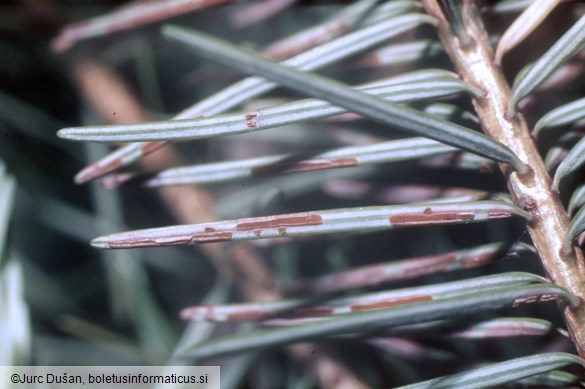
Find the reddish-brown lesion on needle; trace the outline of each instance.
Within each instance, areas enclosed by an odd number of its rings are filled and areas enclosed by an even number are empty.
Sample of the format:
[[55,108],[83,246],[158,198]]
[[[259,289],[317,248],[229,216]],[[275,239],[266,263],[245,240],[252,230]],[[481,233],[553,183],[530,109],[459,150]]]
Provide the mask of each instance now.
[[[89,105],[97,111],[107,123],[116,124],[147,121],[148,116],[128,86],[115,70],[92,58],[80,58],[71,64],[80,93]],[[210,259],[221,276],[233,280],[246,301],[274,301],[282,298],[276,287],[273,274],[257,250],[249,242],[236,242],[229,249],[230,261],[225,261],[225,252],[220,244],[210,243],[199,247]],[[212,211],[214,200],[210,193],[204,189],[196,186],[158,187],[158,192],[166,205],[181,224],[193,224],[217,220]],[[297,361],[310,363],[310,367],[314,369],[322,387],[334,389],[332,383],[345,382],[351,387],[368,388],[351,371],[332,359],[325,353],[319,353],[316,357],[312,354],[318,347],[312,343],[303,343],[289,346],[288,351]],[[179,159],[171,144],[154,152],[140,160],[140,167],[147,171],[159,170],[177,164]],[[203,241],[225,242],[231,239],[231,232],[206,229],[201,233],[188,238]],[[267,220],[265,222],[278,228],[282,228],[289,223],[317,223],[316,215],[309,215],[305,218],[279,221]]]

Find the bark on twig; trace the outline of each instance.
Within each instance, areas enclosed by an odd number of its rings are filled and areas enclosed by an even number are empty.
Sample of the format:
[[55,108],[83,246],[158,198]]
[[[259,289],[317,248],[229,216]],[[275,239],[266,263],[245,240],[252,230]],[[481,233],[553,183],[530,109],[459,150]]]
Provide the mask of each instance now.
[[[550,176],[531,136],[525,119],[519,111],[513,117],[509,117],[506,112],[511,93],[510,87],[505,79],[500,67],[495,65],[492,48],[487,34],[473,2],[463,2],[462,8],[465,39],[460,39],[452,29],[437,0],[423,0],[426,11],[437,18],[439,36],[458,72],[465,81],[483,91],[483,96],[474,98],[473,103],[482,124],[483,131],[513,150],[522,161],[531,168],[529,173],[521,175],[515,172],[509,173],[507,164],[499,166],[508,179],[508,186],[515,204],[532,214],[532,221],[526,225],[547,274],[552,282],[567,289],[582,300],[585,296],[585,266],[582,250],[576,247],[569,250],[563,250],[569,224],[569,218],[556,192],[552,190]],[[580,356],[585,358],[585,304],[573,308],[566,306],[561,308],[572,340]]]

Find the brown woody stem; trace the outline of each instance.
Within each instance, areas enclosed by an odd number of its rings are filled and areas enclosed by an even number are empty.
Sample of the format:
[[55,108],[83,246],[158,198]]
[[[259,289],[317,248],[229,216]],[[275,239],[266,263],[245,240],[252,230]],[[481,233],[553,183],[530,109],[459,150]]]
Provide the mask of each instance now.
[[[473,98],[473,104],[482,124],[483,131],[511,149],[527,165],[531,168],[531,172],[521,175],[516,172],[510,173],[507,165],[500,164],[500,168],[507,177],[509,190],[516,205],[528,211],[532,216],[527,228],[548,276],[554,283],[565,288],[583,301],[585,297],[585,268],[583,254],[580,248],[566,246],[569,219],[557,193],[551,189],[551,180],[529,131],[526,121],[521,112],[515,112],[511,117],[506,113],[511,94],[510,86],[505,79],[500,67],[494,64],[493,50],[476,7],[473,1],[464,1],[462,8],[462,18],[467,38],[464,43],[450,27],[449,21],[436,0],[423,0],[424,7],[429,14],[437,18],[439,36],[447,52],[461,77],[468,83],[484,92],[483,96]],[[585,303],[575,307],[562,306],[562,311],[571,338],[580,356],[585,358]]]

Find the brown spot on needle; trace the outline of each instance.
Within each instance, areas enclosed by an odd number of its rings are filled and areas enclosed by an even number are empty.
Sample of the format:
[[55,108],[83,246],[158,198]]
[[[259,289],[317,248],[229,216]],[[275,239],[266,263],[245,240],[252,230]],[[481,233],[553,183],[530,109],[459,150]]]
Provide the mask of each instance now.
[[421,296],[414,296],[399,298],[389,299],[360,304],[354,304],[350,306],[351,311],[363,311],[380,309],[393,307],[396,306],[408,304],[428,301],[432,301],[433,297],[429,295],[423,295]]
[[295,226],[318,225],[323,223],[322,216],[315,214],[309,213],[307,214],[295,214],[260,217],[249,219],[241,222],[236,225],[236,230],[246,230],[268,228],[273,228]]
[[122,161],[119,157],[115,159],[111,160],[104,159],[93,163],[89,165],[83,169],[76,175],[74,179],[75,183],[79,184],[83,184],[88,182],[109,172],[116,170],[122,166]]
[[149,154],[162,147],[168,143],[169,142],[163,141],[155,141],[153,142],[147,142],[143,144],[140,148],[141,152],[145,155]]
[[232,240],[232,232],[228,231],[209,231],[207,227],[204,232],[197,233],[189,235],[179,235],[154,238],[150,238],[115,236],[107,236],[96,238],[91,242],[92,246],[100,248],[113,249],[135,248],[144,247],[154,247],[178,245],[187,245],[193,243],[204,243],[223,242]]
[[316,159],[294,162],[283,162],[260,166],[251,169],[252,176],[263,176],[271,174],[282,173],[303,172],[339,168],[350,167],[359,165],[358,159],[351,157],[343,157],[345,158],[329,159]]
[[421,225],[443,224],[453,222],[471,220],[475,219],[475,214],[472,212],[433,212],[432,209],[427,207],[422,213],[403,213],[391,215],[389,219],[391,225],[399,226],[404,225],[404,226]]
[[317,170],[348,167],[360,165],[356,158],[348,157],[344,158],[340,158],[328,160],[316,160],[302,161],[298,163],[291,166],[286,172],[296,172]]
[[206,243],[221,242],[232,241],[232,232],[228,231],[219,231],[217,232],[205,232],[192,235],[192,240],[197,243]]
[[258,111],[254,111],[245,114],[245,121],[248,128],[256,128],[258,125],[258,119],[260,115]]

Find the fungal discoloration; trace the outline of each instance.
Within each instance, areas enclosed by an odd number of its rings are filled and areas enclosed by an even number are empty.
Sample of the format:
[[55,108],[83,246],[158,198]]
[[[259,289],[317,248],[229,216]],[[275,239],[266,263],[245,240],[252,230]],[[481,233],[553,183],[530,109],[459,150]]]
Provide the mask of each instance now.
[[115,189],[120,187],[124,184],[130,181],[136,177],[136,173],[129,172],[128,173],[124,173],[112,175],[104,178],[100,183],[101,187],[105,189]]
[[228,231],[219,231],[215,232],[205,232],[191,235],[192,240],[197,243],[205,243],[224,242],[232,240],[232,232]]
[[389,281],[410,279],[424,275],[437,272],[446,271],[450,265],[456,262],[458,256],[454,253],[447,253],[445,254],[409,260],[398,269],[387,270],[385,265],[379,264],[342,272],[336,275],[324,277],[323,279],[318,279],[310,283],[299,286],[298,290],[307,290],[325,292],[330,292],[342,289],[373,285]]
[[285,162],[256,167],[251,169],[251,174],[254,176],[264,176],[279,173],[285,173],[304,172],[321,170],[339,168],[358,166],[359,162],[356,158],[350,157],[343,157],[345,158],[329,159],[315,159],[295,162],[285,163]]
[[402,271],[391,279],[408,279],[435,272],[446,271],[450,265],[456,262],[458,256],[454,253],[447,253],[442,255],[438,255],[427,258],[409,261]]
[[493,255],[489,253],[487,253],[483,254],[473,255],[466,258],[461,261],[461,266],[464,268],[469,268],[481,266],[486,264],[490,262],[494,259]]
[[516,299],[512,302],[512,307],[516,307],[520,305],[537,303],[551,301],[555,301],[559,299],[559,295],[555,294],[549,294],[535,295],[523,296]]
[[189,236],[171,236],[169,237],[163,237],[155,239],[154,240],[155,244],[158,246],[185,245],[188,245],[191,241],[191,237]]
[[376,265],[341,273],[339,275],[328,278],[323,283],[335,290],[339,288],[350,287],[374,284],[382,281],[385,277],[383,265]]
[[268,228],[286,227],[297,226],[319,225],[323,223],[323,220],[321,216],[313,213],[308,213],[306,214],[299,214],[281,215],[262,217],[255,218],[242,221],[236,225],[236,230],[250,230]]
[[137,248],[142,247],[153,247],[157,246],[156,242],[152,239],[128,239],[126,240],[122,240],[105,243],[106,246],[111,249]]
[[300,308],[293,311],[290,316],[296,318],[301,318],[320,317],[329,316],[333,315],[334,311],[332,307],[326,306],[317,306],[313,307]]
[[391,215],[389,219],[390,224],[396,226],[428,225],[437,224],[444,224],[453,222],[468,221],[474,220],[475,216],[474,212],[458,212],[454,211],[450,212],[435,212],[429,207],[424,209],[422,213],[402,213]]
[[331,160],[323,159],[318,159],[314,160],[302,161],[293,165],[285,171],[287,172],[299,172],[319,170],[337,168],[350,167],[360,165],[356,158],[345,157],[347,158],[329,159]]
[[265,318],[271,316],[271,315],[263,311],[258,311],[251,310],[247,311],[235,311],[230,313],[226,315],[226,321],[238,322],[243,321],[249,321],[260,320]]
[[399,298],[390,299],[360,304],[354,304],[350,306],[350,310],[354,312],[359,311],[364,311],[388,308],[396,306],[408,304],[421,302],[432,301],[433,297],[429,295],[423,295],[419,296],[414,296]]
[[232,240],[232,232],[228,231],[215,231],[212,227],[210,232],[207,227],[204,232],[188,235],[169,236],[165,237],[151,238],[133,238],[121,239],[103,243],[99,242],[95,243],[99,246],[106,246],[112,249],[127,248],[150,247],[166,246],[183,245],[187,245],[193,242],[198,243],[207,243],[228,241]]
[[253,112],[246,113],[244,116],[245,122],[248,128],[257,128],[258,126],[258,121],[260,114],[258,111],[251,111]]
[[309,48],[316,46],[325,42],[348,31],[351,27],[346,21],[342,20],[340,21],[336,21],[328,25],[309,30],[303,33],[291,40],[286,40],[281,43],[277,43],[266,50],[265,54],[274,59],[284,59],[292,57]]
[[534,336],[541,336],[546,334],[550,332],[550,329],[544,328],[535,327],[531,327],[527,325],[507,325],[505,326],[498,326],[493,328],[489,328],[485,331],[485,335],[493,337],[502,336],[508,337],[515,336],[525,336],[529,335]]
[[157,141],[153,142],[148,142],[144,144],[140,147],[140,150],[143,155],[147,155],[164,146],[164,145],[168,143],[164,141]]
[[181,319],[186,320],[214,320],[216,316],[214,306],[206,305],[195,306],[186,308],[181,311],[180,314]]
[[[154,247],[178,245],[185,245],[191,242],[191,236],[168,236],[170,237],[152,238],[131,238],[116,240],[108,242],[103,243],[104,246],[106,246],[111,249],[137,248],[144,247]],[[98,245],[102,246],[102,244]]]
[[91,164],[86,167],[76,175],[75,180],[76,183],[81,184],[88,182],[103,175],[118,169],[122,166],[123,162],[121,158],[116,158],[109,161],[105,160],[98,161]]
[[331,275],[305,282],[300,282],[290,285],[287,290],[298,292],[305,291],[322,292],[331,292],[346,288],[359,287],[363,285],[372,285],[385,280],[386,276],[384,273],[385,265],[379,264],[342,272],[335,275]]
[[287,229],[284,227],[278,227],[278,229],[277,230],[280,235],[285,235],[287,233]]
[[490,210],[488,213],[488,217],[491,219],[504,218],[508,218],[512,216],[512,212],[511,211],[501,210]]
[[550,332],[550,328],[532,327],[528,325],[516,324],[510,324],[502,325],[498,324],[493,326],[483,326],[479,329],[474,328],[455,333],[452,335],[456,338],[472,338],[501,337],[532,336],[541,336]]

